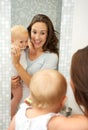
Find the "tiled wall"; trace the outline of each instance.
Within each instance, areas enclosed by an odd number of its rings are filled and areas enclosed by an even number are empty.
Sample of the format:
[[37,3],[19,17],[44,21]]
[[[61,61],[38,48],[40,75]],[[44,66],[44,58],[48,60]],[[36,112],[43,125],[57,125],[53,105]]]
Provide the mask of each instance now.
[[56,29],[58,29],[58,31],[60,30],[61,16],[62,0],[43,0],[45,1],[41,0],[15,0],[17,1],[11,0],[11,25],[19,24],[23,24],[26,28],[27,27],[34,16],[35,15],[39,13],[42,13],[48,15],[52,21]]
[[[39,0],[16,0],[17,1],[11,0],[0,0],[0,130],[6,130],[10,120],[10,82],[10,61],[11,57],[10,56],[10,24],[11,22],[11,26],[15,24],[23,24],[24,26],[28,26],[29,23],[33,16],[38,13],[43,13],[48,15],[51,19],[54,25],[56,30],[60,31],[60,26],[61,28],[60,37],[60,54],[59,69],[66,77],[69,83],[69,70],[71,55],[71,50],[72,26],[73,16],[74,4],[74,0],[43,0],[45,1]],[[75,101],[73,101],[73,95],[71,90],[69,86],[67,95],[70,97],[68,101],[67,99],[67,106],[72,106],[73,108],[73,114],[78,108],[74,106],[76,106]],[[61,15],[61,6],[62,8],[62,18]],[[10,18],[11,15],[11,20]],[[60,25],[61,22],[61,26]]]
[[73,0],[63,0],[62,6],[61,23],[61,30],[60,34],[61,32],[60,39],[60,50],[59,65],[59,70],[64,74],[66,78],[68,83],[67,96],[67,100],[66,105],[67,107],[71,107],[72,109],[72,113],[81,113],[81,112],[78,106],[75,101],[72,90],[70,84],[70,65],[72,54],[72,39],[73,19],[74,13],[75,1]]
[[11,19],[10,21],[11,11],[10,0],[0,0],[0,130],[6,130],[8,126],[9,120],[10,122],[10,115],[9,117],[10,113],[10,82],[11,84],[10,79],[10,58],[11,60],[10,53],[10,23]]

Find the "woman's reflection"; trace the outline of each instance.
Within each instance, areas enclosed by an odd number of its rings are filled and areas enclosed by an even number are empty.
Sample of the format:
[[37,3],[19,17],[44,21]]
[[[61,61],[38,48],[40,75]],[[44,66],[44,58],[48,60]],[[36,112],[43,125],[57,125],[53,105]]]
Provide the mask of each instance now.
[[[22,80],[23,81],[23,101],[28,95],[29,97],[29,86],[31,77],[33,74],[41,69],[54,69],[58,70],[58,63],[59,59],[58,52],[57,43],[58,45],[58,39],[56,35],[56,30],[55,32],[54,27],[52,23],[52,22],[49,17],[43,14],[37,14],[32,20],[30,24],[27,29],[28,29],[29,38],[34,48],[34,52],[32,52],[30,51],[30,47],[25,49],[26,57],[26,61],[24,61],[24,65],[25,64],[27,60],[27,69],[25,70],[23,66],[20,62],[19,59],[23,48],[24,50],[25,46],[24,44],[26,44],[27,46],[28,36],[26,32],[26,34],[19,37],[21,43],[19,44],[19,48],[16,47],[12,49],[13,53],[13,62],[14,66]],[[14,86],[15,88],[18,83],[19,85],[19,79],[17,82],[17,78],[15,79],[12,78],[12,89],[14,89]],[[23,47],[21,44],[23,44],[24,45],[24,49]],[[22,87],[18,87],[21,89]],[[19,49],[20,47],[21,49]],[[23,39],[20,39],[21,38]],[[23,61],[23,58],[22,59]]]

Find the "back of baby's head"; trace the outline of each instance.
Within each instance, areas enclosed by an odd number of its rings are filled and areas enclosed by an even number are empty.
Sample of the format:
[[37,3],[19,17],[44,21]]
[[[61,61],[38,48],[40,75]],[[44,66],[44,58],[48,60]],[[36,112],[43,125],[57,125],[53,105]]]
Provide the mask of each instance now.
[[26,34],[28,33],[27,29],[22,25],[14,25],[11,29],[11,38],[17,39],[15,38],[17,38],[21,35]]
[[34,75],[31,80],[30,85],[30,91],[33,105],[34,105],[41,108],[46,108],[56,104],[58,102],[66,95],[67,85],[66,81],[63,75],[59,72],[55,70],[48,69],[46,70],[42,70],[38,72],[35,74]]

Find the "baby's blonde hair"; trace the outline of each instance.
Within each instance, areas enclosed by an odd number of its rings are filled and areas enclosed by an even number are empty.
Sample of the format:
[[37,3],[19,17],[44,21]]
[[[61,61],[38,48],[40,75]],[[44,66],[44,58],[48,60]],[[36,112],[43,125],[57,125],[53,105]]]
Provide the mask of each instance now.
[[32,101],[32,105],[33,105],[39,108],[47,108],[58,103],[59,103],[60,100],[64,97],[65,97],[67,88],[67,84],[65,79],[63,75],[59,72],[55,70],[47,69],[48,70],[43,70],[37,72],[37,74],[36,72],[32,78],[29,87],[30,85],[30,93]]
[[22,25],[14,25],[11,29],[11,38],[14,39],[18,38],[21,34],[25,34],[28,33],[27,29]]

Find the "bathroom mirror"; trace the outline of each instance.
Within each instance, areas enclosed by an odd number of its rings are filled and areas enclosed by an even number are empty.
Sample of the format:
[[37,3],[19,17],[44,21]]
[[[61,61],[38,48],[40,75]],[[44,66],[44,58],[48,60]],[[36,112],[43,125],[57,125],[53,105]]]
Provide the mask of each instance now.
[[[22,25],[26,27],[26,29],[29,25],[33,17],[37,14],[44,14],[48,16],[51,20],[53,24],[56,31],[58,32],[60,32],[61,18],[62,1],[63,0],[44,0],[46,1],[38,0],[25,0],[27,1],[22,0],[18,0],[16,1],[12,0],[11,3],[11,26],[18,25]],[[26,98],[29,94],[29,89],[27,94],[24,90],[23,88],[23,100],[25,96]],[[59,38],[59,33],[58,34],[58,40]]]
[[[82,46],[82,43],[87,44],[88,39],[84,42],[85,36],[86,33],[83,30],[86,28],[80,23],[84,21],[80,20],[78,16],[84,20],[85,22],[84,16],[87,17],[87,15],[84,15],[83,12],[83,6],[85,10],[85,3],[87,6],[87,3],[83,1],[84,4],[79,4],[79,0],[70,1],[68,0],[44,0],[46,1],[38,0],[25,0],[27,1],[21,0],[16,0],[18,1],[10,0],[12,1],[8,0],[5,1],[1,0],[0,3],[1,10],[0,13],[1,18],[0,22],[1,22],[0,26],[1,36],[1,45],[0,49],[1,49],[0,54],[1,60],[0,69],[1,67],[0,78],[0,85],[1,83],[0,92],[0,101],[1,99],[0,110],[1,115],[0,118],[0,128],[3,130],[3,129],[7,129],[8,126],[10,121],[10,89],[11,91],[10,86],[11,82],[10,81],[10,64],[11,60],[9,48],[10,46],[10,24],[11,22],[11,26],[18,24],[22,24],[26,27],[28,26],[30,22],[34,15],[40,13],[47,14],[50,18],[52,21],[54,25],[56,30],[60,32],[60,53],[59,68],[62,73],[69,79],[69,66],[70,62],[69,58],[71,58],[71,48],[77,47],[78,41]],[[78,113],[79,111],[77,107],[73,101],[73,96],[71,92],[72,91],[68,91],[69,100],[67,106],[73,106],[74,109],[72,109],[74,113]],[[79,39],[77,34],[77,31],[79,35],[80,33],[78,30],[78,25],[81,31],[82,27],[83,27],[83,29],[81,32],[81,33],[80,41]],[[74,36],[77,43],[77,44],[74,41],[74,39],[72,43],[72,38],[74,38]],[[72,35],[73,31],[74,28],[74,34],[75,36]],[[75,15],[74,19],[73,17],[73,12]],[[88,2],[87,0],[84,1],[86,1]],[[83,13],[83,18],[82,16]],[[83,24],[86,25],[88,24]],[[84,38],[84,39],[81,39],[82,38]],[[64,65],[63,63],[64,60]],[[75,1],[75,5],[74,3]],[[75,10],[74,8],[75,6]],[[80,12],[80,16],[79,14]],[[4,63],[4,67],[3,65]]]

